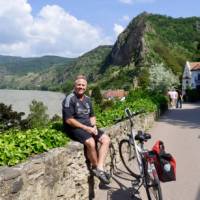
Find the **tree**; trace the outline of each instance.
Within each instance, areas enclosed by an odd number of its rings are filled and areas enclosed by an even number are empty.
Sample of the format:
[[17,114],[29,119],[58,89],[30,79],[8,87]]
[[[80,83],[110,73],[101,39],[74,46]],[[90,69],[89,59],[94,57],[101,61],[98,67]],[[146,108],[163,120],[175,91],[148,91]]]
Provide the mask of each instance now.
[[8,106],[2,103],[0,103],[0,132],[2,132],[11,128],[17,127],[18,128],[25,128],[23,127],[25,124],[25,120],[22,120],[22,116],[26,113],[20,112],[19,113],[17,112],[12,110],[12,105],[10,105]]
[[62,87],[62,91],[66,94],[71,92],[73,88],[74,83],[72,81],[68,80],[60,87]]
[[163,64],[154,64],[149,70],[149,85],[148,89],[152,91],[156,91],[158,92],[165,93],[169,87],[170,88],[177,86],[178,85],[179,85],[178,77],[175,76],[172,72],[172,71],[166,69]]
[[30,113],[27,118],[27,119],[29,123],[30,128],[37,128],[44,127],[48,124],[49,120],[49,117],[47,113],[46,115],[47,107],[42,103],[44,102],[38,102],[35,100],[33,100],[30,105],[29,107],[30,111]]
[[94,98],[94,100],[99,106],[101,104],[103,99],[100,91],[100,88],[101,87],[97,86],[93,88],[91,95],[92,98]]

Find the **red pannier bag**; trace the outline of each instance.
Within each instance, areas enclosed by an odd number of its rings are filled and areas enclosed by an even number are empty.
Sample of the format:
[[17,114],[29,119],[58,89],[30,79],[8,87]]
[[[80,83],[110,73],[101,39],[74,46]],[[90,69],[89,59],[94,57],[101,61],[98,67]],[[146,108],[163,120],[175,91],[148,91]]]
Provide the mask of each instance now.
[[176,162],[174,158],[171,154],[165,152],[165,150],[164,143],[160,140],[156,142],[152,149],[156,156],[155,157],[155,165],[158,175],[160,181],[165,182],[175,181],[176,179]]

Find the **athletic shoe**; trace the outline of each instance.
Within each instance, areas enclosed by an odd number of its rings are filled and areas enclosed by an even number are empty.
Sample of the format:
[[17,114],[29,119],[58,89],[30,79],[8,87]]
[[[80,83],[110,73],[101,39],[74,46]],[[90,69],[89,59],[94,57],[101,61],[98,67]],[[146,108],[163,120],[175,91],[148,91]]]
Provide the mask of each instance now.
[[93,174],[97,177],[98,177],[101,182],[105,184],[109,184],[110,182],[106,175],[104,171],[97,168],[93,168],[92,171]]

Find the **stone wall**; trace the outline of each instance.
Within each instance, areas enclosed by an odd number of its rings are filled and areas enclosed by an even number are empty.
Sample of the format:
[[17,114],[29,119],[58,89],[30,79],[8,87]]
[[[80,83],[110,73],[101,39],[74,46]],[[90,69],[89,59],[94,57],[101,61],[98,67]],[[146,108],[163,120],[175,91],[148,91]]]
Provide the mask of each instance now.
[[[95,192],[99,186],[99,180],[92,176],[89,172],[86,165],[84,153],[82,145],[76,142],[72,142],[65,147],[53,149],[45,153],[35,156],[24,163],[11,167],[0,167],[0,200],[84,200],[93,199]],[[128,132],[129,124],[126,120],[104,130],[111,138],[112,143],[109,154],[106,161],[106,169],[112,171],[112,167],[117,165],[120,161],[118,151],[118,144],[121,139],[125,137],[124,133]],[[154,121],[154,114],[147,115],[149,116],[135,118],[137,128],[147,129]]]

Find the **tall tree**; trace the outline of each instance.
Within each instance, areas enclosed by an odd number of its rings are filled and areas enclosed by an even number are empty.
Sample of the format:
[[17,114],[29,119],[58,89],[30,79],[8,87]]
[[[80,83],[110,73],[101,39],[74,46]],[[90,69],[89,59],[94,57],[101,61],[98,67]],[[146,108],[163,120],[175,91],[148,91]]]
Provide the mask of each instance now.
[[100,88],[101,87],[97,86],[93,88],[92,92],[91,97],[95,99],[93,100],[98,104],[100,105],[101,104],[103,99],[101,93]]

